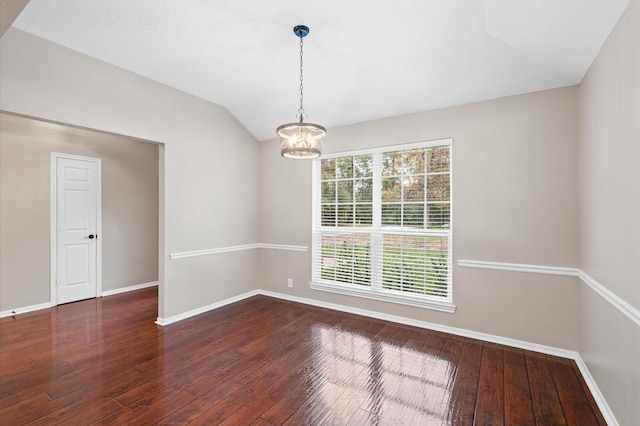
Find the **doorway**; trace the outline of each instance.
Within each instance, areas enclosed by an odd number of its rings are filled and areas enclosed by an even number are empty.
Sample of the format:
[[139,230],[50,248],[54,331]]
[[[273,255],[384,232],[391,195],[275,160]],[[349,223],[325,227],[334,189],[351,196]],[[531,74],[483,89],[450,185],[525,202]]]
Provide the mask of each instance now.
[[57,290],[57,221],[53,220],[56,210],[51,208],[56,188],[51,184],[56,182],[52,153],[61,153],[62,157],[100,159],[101,207],[100,230],[94,233],[98,260],[97,271],[97,298],[158,284],[162,277],[164,258],[162,254],[163,233],[164,151],[162,143],[127,136],[0,112],[0,217],[0,242],[3,266],[0,270],[0,317],[59,305]]

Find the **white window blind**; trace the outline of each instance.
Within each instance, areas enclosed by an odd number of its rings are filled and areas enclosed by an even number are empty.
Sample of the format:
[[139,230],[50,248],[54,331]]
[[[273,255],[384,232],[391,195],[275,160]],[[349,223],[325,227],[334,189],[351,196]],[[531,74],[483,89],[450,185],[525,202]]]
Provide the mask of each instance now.
[[435,308],[449,312],[453,311],[451,287],[451,139],[348,153],[327,155],[313,163],[313,267],[311,288]]

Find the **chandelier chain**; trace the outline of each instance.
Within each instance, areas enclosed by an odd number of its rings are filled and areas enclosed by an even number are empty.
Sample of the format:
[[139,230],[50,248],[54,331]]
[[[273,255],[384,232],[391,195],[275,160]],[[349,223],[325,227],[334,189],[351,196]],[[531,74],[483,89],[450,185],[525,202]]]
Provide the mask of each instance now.
[[305,112],[303,106],[303,37],[300,37],[300,106],[298,112],[298,116],[301,122],[302,122],[305,117]]

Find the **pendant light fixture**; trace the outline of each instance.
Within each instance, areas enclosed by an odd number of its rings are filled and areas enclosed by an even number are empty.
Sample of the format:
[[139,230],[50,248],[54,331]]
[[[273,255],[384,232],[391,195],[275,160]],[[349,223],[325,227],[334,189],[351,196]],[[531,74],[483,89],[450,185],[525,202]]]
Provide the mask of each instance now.
[[295,159],[313,159],[319,157],[324,147],[324,137],[326,133],[326,129],[321,125],[310,123],[306,123],[303,121],[306,116],[303,104],[303,38],[307,36],[309,32],[309,27],[302,25],[298,25],[293,28],[294,33],[300,40],[300,104],[297,116],[298,122],[284,124],[275,129],[280,140],[280,145],[281,155],[286,158]]

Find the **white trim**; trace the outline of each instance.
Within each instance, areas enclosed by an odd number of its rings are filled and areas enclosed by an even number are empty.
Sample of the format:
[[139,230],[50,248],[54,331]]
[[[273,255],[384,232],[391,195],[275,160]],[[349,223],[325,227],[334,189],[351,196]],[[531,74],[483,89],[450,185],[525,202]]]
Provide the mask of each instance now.
[[138,290],[151,287],[158,286],[158,280],[153,282],[146,283],[135,285],[129,286],[107,291],[102,292],[101,297],[105,297],[122,293]]
[[546,266],[526,264],[503,263],[469,260],[458,260],[458,266],[463,267],[468,267],[486,269],[502,270],[518,272],[525,272],[546,274],[570,276],[577,276],[577,269],[573,268]]
[[599,389],[586,364],[578,352],[574,359],[582,375],[604,418],[608,425],[615,426],[620,426],[614,414]]
[[424,299],[419,299],[418,297],[404,296],[395,292],[380,290],[376,290],[370,287],[361,290],[353,286],[334,284],[328,284],[312,281],[309,288],[316,290],[370,299],[386,302],[390,302],[423,308],[426,308],[443,312],[454,313],[456,309],[456,306],[447,302]]
[[[352,156],[376,153],[398,151],[413,149],[428,148],[438,146],[453,146],[453,140],[452,136],[447,138],[437,139],[425,141],[411,142],[394,145],[386,145],[378,147],[346,151],[327,153],[322,153],[322,159],[332,158],[336,158],[344,156]],[[321,160],[318,159],[313,162],[318,162]]]
[[619,424],[596,383],[589,371],[587,366],[577,351],[568,350],[485,333],[453,327],[387,314],[305,298],[270,291],[258,290],[259,294],[280,299],[339,311],[383,320],[456,335],[537,352],[570,359],[575,361],[607,424],[614,426]]
[[96,207],[96,234],[100,237],[96,239],[96,297],[102,293],[102,189],[102,174],[101,159],[98,158],[52,152],[50,154],[50,300],[51,306],[57,306],[57,220],[57,159],[62,158],[92,162],[96,164],[98,170],[96,178],[97,182]]
[[639,326],[640,326],[640,311],[632,306],[605,287],[596,281],[582,270],[577,270],[578,274],[577,276],[586,284],[607,301]]
[[[355,175],[341,179],[338,175],[325,179],[321,176],[322,160],[314,160],[312,164],[312,243],[311,276],[310,289],[430,309],[450,313],[455,312],[456,308],[453,304],[453,256],[453,231],[451,225],[447,229],[435,230],[424,228],[413,228],[402,225],[395,226],[384,225],[382,217],[384,205],[381,193],[382,182],[384,178],[382,159],[386,153],[418,149],[425,150],[431,147],[448,147],[449,168],[445,172],[431,172],[426,165],[419,175],[426,179],[432,175],[449,177],[450,195],[452,192],[453,138],[446,138],[437,140],[343,152],[336,152],[323,156],[323,159],[356,157],[364,154],[370,158],[370,173],[366,177],[372,181],[371,220],[361,227],[354,223],[343,227],[336,223],[330,225],[323,225],[322,212],[323,200],[321,200],[322,185],[327,182],[337,185],[341,180],[354,181]],[[383,284],[384,240],[387,235],[396,235],[402,238],[406,236],[414,236],[422,238],[437,237],[447,240],[446,276],[439,274],[432,275],[438,289],[446,287],[446,294],[440,297],[423,295],[411,292],[385,289]],[[368,234],[367,273],[367,285],[358,285],[356,275],[347,278],[342,283],[324,276],[322,272],[323,261],[321,253],[326,244],[325,239],[337,239],[339,234],[352,237],[358,234]],[[328,204],[337,209],[341,204],[336,197]],[[453,199],[451,195],[446,202],[450,207],[450,214],[453,214]],[[406,200],[402,199],[398,205],[405,205]],[[404,263],[397,268],[404,270]],[[352,253],[353,260],[359,256]],[[428,204],[426,197],[422,203]],[[427,275],[432,274],[426,270]]]
[[247,245],[242,245],[216,248],[184,252],[172,253],[168,256],[171,260],[199,256],[239,251],[254,249],[258,248],[260,246],[257,244],[249,244]]
[[[41,303],[41,304],[12,309],[0,312],[0,318],[10,316],[21,314],[33,311],[55,307],[57,305],[52,302]],[[106,291],[96,297],[106,297],[117,294],[127,292],[138,290],[150,287],[157,286],[159,282],[156,281],[147,283],[130,286],[113,290]]]
[[286,250],[290,251],[294,251],[307,252],[309,247],[305,246],[283,245],[277,244],[271,244],[259,243],[258,246],[262,249]]
[[243,294],[226,299],[204,306],[176,315],[167,318],[157,317],[155,323],[161,326],[166,326],[185,319],[222,307],[260,294],[258,290],[254,290]]
[[392,322],[456,335],[534,351],[556,356],[564,357],[573,359],[578,353],[574,351],[508,338],[480,332],[443,325],[384,313],[311,299],[299,297],[281,293],[269,291],[259,290],[259,294],[266,296],[338,311]]
[[276,244],[256,243],[254,244],[240,245],[207,249],[184,252],[173,253],[169,254],[169,258],[172,260],[191,257],[207,255],[224,253],[255,249],[269,249],[282,250],[306,252],[309,249],[305,246],[286,245]]
[[458,267],[466,267],[486,269],[501,270],[516,272],[520,272],[537,273],[577,277],[586,284],[608,302],[637,325],[640,326],[640,311],[599,283],[579,268],[572,268],[548,266],[521,264],[504,263],[468,260],[458,260]]
[[51,302],[44,303],[18,308],[8,310],[0,312],[0,318],[21,314],[34,311],[39,310],[50,308],[54,306]]
[[57,200],[57,157],[54,157],[55,153],[51,153],[50,160],[50,306],[57,306],[57,210],[56,206]]

